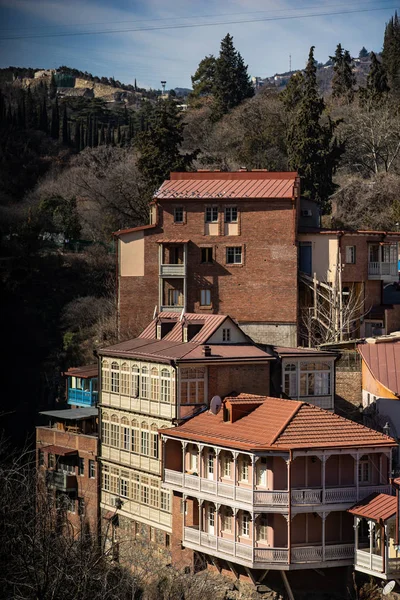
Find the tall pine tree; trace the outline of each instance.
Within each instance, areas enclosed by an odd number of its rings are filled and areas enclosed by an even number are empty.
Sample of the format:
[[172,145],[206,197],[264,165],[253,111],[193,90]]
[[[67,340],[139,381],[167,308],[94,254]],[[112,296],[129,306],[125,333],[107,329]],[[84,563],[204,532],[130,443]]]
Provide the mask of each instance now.
[[329,58],[333,61],[334,75],[332,81],[332,96],[341,99],[348,103],[352,102],[354,98],[354,88],[356,81],[352,66],[352,60],[349,51],[343,49],[340,43],[336,47],[335,55]]
[[336,124],[328,118],[326,123],[321,122],[325,107],[324,99],[319,96],[314,55],[314,47],[311,47],[308,62],[303,75],[292,77],[286,90],[282,94],[282,99],[285,106],[288,118],[287,145],[289,168],[298,171],[301,178],[301,186],[303,195],[317,201],[324,212],[329,212],[329,197],[334,190],[333,177],[341,156],[344,151],[344,146],[338,142],[335,136]]
[[371,61],[370,70],[367,79],[367,93],[370,100],[374,103],[379,102],[389,92],[389,88],[385,68],[379,60],[374,52],[371,52]]
[[382,60],[383,66],[387,74],[388,82],[390,88],[393,93],[400,93],[400,22],[396,11],[394,16],[386,25],[384,37],[384,41],[382,55]]

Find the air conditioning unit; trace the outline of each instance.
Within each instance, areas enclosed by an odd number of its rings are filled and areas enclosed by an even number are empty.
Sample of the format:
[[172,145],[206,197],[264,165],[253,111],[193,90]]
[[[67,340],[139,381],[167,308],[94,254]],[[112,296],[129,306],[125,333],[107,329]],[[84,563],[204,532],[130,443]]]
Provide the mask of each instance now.
[[310,209],[305,209],[301,211],[301,216],[304,217],[311,217],[312,215],[312,210]]

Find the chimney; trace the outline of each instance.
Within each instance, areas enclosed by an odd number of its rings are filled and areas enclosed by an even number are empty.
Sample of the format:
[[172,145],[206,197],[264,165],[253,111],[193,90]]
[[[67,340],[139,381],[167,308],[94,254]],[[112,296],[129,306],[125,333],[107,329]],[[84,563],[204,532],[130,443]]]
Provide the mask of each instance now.
[[206,345],[202,347],[202,352],[204,357],[210,357],[211,355],[211,347],[207,345]]

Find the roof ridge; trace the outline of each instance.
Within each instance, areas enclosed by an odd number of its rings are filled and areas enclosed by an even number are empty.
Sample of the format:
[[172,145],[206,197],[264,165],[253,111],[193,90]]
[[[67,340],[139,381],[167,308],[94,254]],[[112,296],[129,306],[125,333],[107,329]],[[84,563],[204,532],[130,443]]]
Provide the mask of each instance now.
[[[271,447],[275,443],[285,430],[289,424],[296,415],[304,403],[301,401],[295,401],[291,400],[291,401],[296,403],[295,409],[293,411],[281,428],[271,441],[270,443]],[[288,400],[286,399],[281,399],[280,397],[280,400]]]

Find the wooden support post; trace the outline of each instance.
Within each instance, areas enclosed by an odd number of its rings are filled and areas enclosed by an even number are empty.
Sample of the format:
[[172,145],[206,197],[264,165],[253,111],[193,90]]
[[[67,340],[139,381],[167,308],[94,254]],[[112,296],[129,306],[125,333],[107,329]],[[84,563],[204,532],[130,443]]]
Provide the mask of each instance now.
[[252,570],[247,567],[245,567],[245,570],[248,576],[251,580],[254,586],[258,585],[257,584],[257,580],[256,580],[254,575],[252,571]]
[[280,570],[282,578],[289,600],[295,600],[292,590],[289,583],[285,572]]

